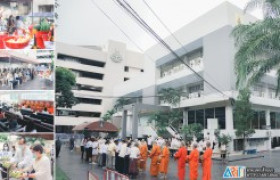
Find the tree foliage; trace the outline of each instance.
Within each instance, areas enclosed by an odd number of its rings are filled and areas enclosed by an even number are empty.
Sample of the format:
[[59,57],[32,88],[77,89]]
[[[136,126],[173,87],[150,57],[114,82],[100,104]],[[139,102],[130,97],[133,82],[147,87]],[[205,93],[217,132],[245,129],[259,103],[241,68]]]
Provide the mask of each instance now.
[[185,139],[187,142],[190,142],[194,139],[192,138],[196,138],[198,142],[199,141],[204,138],[203,131],[203,127],[202,125],[197,123],[192,123],[194,124],[184,125],[181,131],[184,135]]
[[226,145],[230,144],[229,143],[232,139],[233,138],[229,135],[224,134],[220,134],[220,130],[216,129],[214,133],[216,138],[217,138],[218,143]]
[[58,107],[62,107],[71,108],[77,101],[73,94],[72,89],[73,85],[74,87],[76,83],[76,78],[74,74],[69,70],[65,68],[59,67],[57,67],[56,70],[56,106]]
[[235,67],[237,75],[237,85],[239,89],[243,89],[252,85],[260,81],[263,76],[268,72],[274,69],[277,73],[278,84],[277,82],[276,96],[278,94],[280,87],[280,30],[280,18],[279,14],[280,10],[280,0],[251,0],[248,4],[245,10],[248,11],[260,7],[263,9],[264,19],[246,25],[244,24],[240,24],[235,27],[232,33],[235,41],[235,45],[238,49],[235,55]]
[[164,103],[166,103],[170,104],[174,106],[178,105],[180,101],[181,95],[182,94],[181,90],[172,88],[165,88],[163,89],[162,89],[158,92],[158,96],[159,94],[161,101],[162,99]]
[[129,104],[129,99],[124,97],[120,97],[122,98],[117,99],[114,106],[115,111],[117,111],[122,110],[124,106]]
[[111,120],[112,117],[115,112],[115,109],[110,109],[112,110],[108,110],[102,117],[102,120],[105,121]]
[[244,89],[239,91],[239,95],[238,98],[235,103],[234,108],[234,125],[236,130],[235,133],[237,137],[240,137],[244,139],[244,150],[245,148],[245,142],[248,137],[255,133],[255,131],[251,126],[251,124],[254,119],[254,112],[252,109],[250,101],[250,92],[248,89]]

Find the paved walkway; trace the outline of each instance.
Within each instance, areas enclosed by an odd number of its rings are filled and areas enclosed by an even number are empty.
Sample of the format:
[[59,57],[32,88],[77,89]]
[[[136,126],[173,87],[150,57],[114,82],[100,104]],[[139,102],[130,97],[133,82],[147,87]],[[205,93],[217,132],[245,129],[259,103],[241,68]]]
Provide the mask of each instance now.
[[[52,83],[49,81],[45,79],[39,78],[41,77],[36,76],[33,80],[30,80],[18,86],[13,90],[52,90],[53,88],[53,83]],[[0,87],[0,90],[11,90],[9,86],[2,86],[4,87]]]
[[[60,157],[56,160],[57,165],[66,173],[71,180],[87,180],[87,171],[91,171],[97,175],[102,180],[104,170],[96,165],[91,165],[81,160],[80,154],[74,151],[70,152],[64,145],[61,150]],[[222,179],[223,173],[227,165],[240,165],[250,167],[263,167],[261,166],[274,167],[276,172],[280,172],[280,151],[274,151],[270,152],[260,153],[258,155],[248,156],[245,157],[252,157],[245,160],[240,160],[240,158],[245,156],[240,156],[231,158],[232,161],[227,164],[223,164],[223,163],[217,160],[213,160],[212,179],[214,180],[218,180]],[[169,166],[169,171],[167,179],[170,180],[176,180],[177,168],[176,162],[171,158]],[[148,170],[140,174],[137,179],[142,180],[155,180],[158,178],[151,178],[149,174]],[[188,164],[186,170],[186,179],[188,179],[189,171]],[[201,179],[202,174],[200,166],[199,171],[199,179]],[[149,168],[149,162],[148,160],[147,168]],[[233,161],[237,159],[239,161]],[[264,179],[267,180],[269,179]]]

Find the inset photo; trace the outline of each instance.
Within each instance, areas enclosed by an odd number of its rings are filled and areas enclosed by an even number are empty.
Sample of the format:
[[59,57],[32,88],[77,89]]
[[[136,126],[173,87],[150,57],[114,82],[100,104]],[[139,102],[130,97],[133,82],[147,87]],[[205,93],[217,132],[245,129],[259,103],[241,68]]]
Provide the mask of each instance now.
[[0,5],[0,49],[54,49],[54,0],[1,0]]
[[54,58],[53,51],[45,50],[16,50],[18,51],[10,50],[0,50],[0,90],[54,90],[54,70],[53,72],[54,64]]
[[53,103],[54,95],[53,91],[2,91],[0,94],[0,132],[30,132],[34,133],[41,132],[53,132],[54,126],[53,128],[54,118],[54,105]]
[[3,180],[29,179],[44,180],[52,180],[54,169],[54,138],[52,133],[35,134],[29,133],[0,133],[0,166],[1,164],[0,173],[0,179]]

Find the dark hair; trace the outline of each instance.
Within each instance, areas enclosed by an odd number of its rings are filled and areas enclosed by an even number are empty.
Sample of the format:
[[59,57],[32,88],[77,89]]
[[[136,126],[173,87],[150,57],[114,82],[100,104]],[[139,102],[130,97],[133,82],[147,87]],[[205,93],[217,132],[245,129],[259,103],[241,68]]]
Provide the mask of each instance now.
[[33,147],[33,151],[38,152],[40,152],[41,155],[43,152],[43,147],[40,145],[36,145]]
[[3,146],[3,150],[6,145],[8,148],[8,152],[10,149],[10,148],[8,144],[9,143],[4,143]]

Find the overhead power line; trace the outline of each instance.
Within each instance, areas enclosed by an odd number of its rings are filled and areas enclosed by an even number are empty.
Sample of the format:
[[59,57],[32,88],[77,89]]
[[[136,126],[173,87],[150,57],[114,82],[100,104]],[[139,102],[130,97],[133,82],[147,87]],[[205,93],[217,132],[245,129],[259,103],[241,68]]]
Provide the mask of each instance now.
[[228,96],[223,92],[217,88],[209,82],[202,76],[198,73],[191,67],[186,63],[184,61],[176,52],[174,52],[172,48],[156,33],[141,17],[130,5],[130,4],[125,1],[126,0],[122,0],[124,2],[121,2],[121,0],[117,0],[116,1],[122,9],[130,15],[143,29],[147,31],[158,41],[167,49],[180,61],[186,66],[195,74],[202,80],[212,88],[223,95],[230,98],[229,96]]

